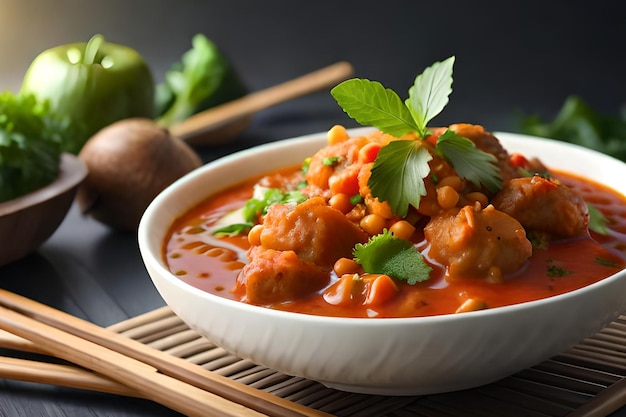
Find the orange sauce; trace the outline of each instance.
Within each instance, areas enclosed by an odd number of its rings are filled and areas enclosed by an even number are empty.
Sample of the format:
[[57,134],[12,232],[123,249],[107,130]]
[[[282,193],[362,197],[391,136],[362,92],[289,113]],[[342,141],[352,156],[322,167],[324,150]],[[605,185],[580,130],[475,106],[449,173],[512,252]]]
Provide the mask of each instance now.
[[[434,265],[430,280],[412,285],[401,281],[399,295],[381,306],[374,307],[357,304],[346,306],[329,305],[324,299],[321,292],[299,300],[268,306],[275,309],[318,315],[349,317],[396,317],[427,316],[453,313],[465,299],[472,298],[484,300],[490,308],[546,298],[575,290],[601,280],[616,273],[626,266],[626,198],[605,186],[571,174],[558,172],[557,176],[564,183],[581,194],[586,201],[596,207],[610,220],[610,235],[599,235],[592,232],[590,236],[552,243],[545,249],[534,248],[532,257],[524,268],[506,279],[504,283],[492,284],[479,280],[464,280],[456,282],[446,282],[443,268]],[[234,291],[237,276],[246,259],[247,240],[245,236],[217,238],[209,233],[209,227],[227,213],[242,206],[252,195],[252,187],[260,177],[250,179],[208,198],[174,221],[163,247],[163,255],[170,270],[188,284],[219,296],[240,301],[243,295]],[[330,286],[338,277],[332,276]]]

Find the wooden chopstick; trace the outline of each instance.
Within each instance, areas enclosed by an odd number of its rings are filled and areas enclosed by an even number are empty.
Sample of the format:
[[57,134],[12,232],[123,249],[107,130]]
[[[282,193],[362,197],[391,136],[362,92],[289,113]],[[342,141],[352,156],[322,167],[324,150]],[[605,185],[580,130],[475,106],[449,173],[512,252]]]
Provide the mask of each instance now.
[[354,70],[353,66],[349,62],[341,61],[323,68],[263,90],[251,93],[239,98],[211,108],[191,116],[169,129],[172,135],[184,140],[210,129],[222,126],[233,122],[242,117],[248,116],[272,106],[331,86],[351,76]]
[[7,308],[0,306],[0,327],[5,330],[38,344],[50,351],[54,351],[55,356],[70,361],[119,381],[124,381],[124,384],[141,392],[148,398],[189,416],[259,416],[264,415],[251,409],[158,372],[157,369],[147,364],[95,343],[86,340]]
[[[169,376],[169,382],[180,387],[180,384],[198,388],[200,392],[213,394],[213,398],[220,404],[226,400],[232,405],[240,405],[264,414],[277,417],[316,416],[330,416],[328,414],[253,388],[207,370],[183,359],[175,357],[112,331],[19,295],[0,289],[0,305],[5,307],[0,312],[0,328],[34,342],[55,356],[65,355],[64,359],[101,373],[130,385],[126,379],[132,375],[120,375],[120,366],[118,360],[128,364],[128,369],[140,374],[139,379],[148,375],[162,379]],[[154,387],[149,385],[149,377],[147,386],[138,382],[132,387],[140,391],[149,390],[154,396]],[[102,352],[103,357],[110,359],[114,363],[102,364],[102,360],[92,354],[91,348]],[[66,340],[73,336],[72,342],[56,346],[54,336]],[[181,404],[181,396],[175,395],[171,409]],[[158,395],[153,399],[159,402],[168,401],[168,395]],[[78,345],[87,350],[74,356]],[[209,399],[199,394],[196,400]],[[197,410],[193,409],[182,412],[188,414]],[[148,364],[152,369],[145,369]],[[227,415],[221,412],[217,415]]]
[[[2,378],[81,389],[126,396],[146,398],[143,394],[127,386],[107,377],[80,367],[51,363],[35,360],[20,359],[11,357],[0,356],[0,378]],[[0,329],[0,348],[17,351],[49,355],[47,351],[32,342]]]
[[84,369],[69,365],[56,364],[31,360],[0,356],[0,377],[9,379],[68,387],[139,398],[147,398],[144,394],[114,380]]

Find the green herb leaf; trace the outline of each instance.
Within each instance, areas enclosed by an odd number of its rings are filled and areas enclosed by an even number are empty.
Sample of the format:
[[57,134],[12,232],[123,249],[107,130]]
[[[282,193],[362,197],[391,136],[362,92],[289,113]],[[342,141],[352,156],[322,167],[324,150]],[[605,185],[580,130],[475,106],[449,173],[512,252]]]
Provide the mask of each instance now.
[[352,205],[356,205],[363,202],[364,201],[363,197],[359,194],[353,195],[355,196],[350,197],[350,202]]
[[590,217],[589,226],[588,224],[589,229],[599,234],[603,235],[607,235],[609,232],[608,223],[609,225],[609,220],[604,215],[604,214],[591,204],[587,203],[588,212]]
[[222,235],[235,236],[246,233],[254,226],[254,223],[237,223],[226,226],[213,230],[212,235]]
[[155,99],[156,112],[160,124],[168,127],[187,118],[195,113],[242,96],[248,91],[227,59],[213,42],[200,33],[192,38],[192,48],[183,54],[181,61],[173,64],[171,69],[165,74],[165,81],[156,86]]
[[259,199],[255,198],[249,199],[246,203],[243,209],[243,217],[246,222],[256,223],[259,216],[267,213],[267,209],[273,204],[300,203],[306,200],[307,198],[302,192],[297,190],[295,191],[283,192],[281,189],[271,188],[265,191],[263,198]]
[[573,271],[563,268],[562,265],[563,263],[557,260],[549,259],[548,262],[546,273],[548,277],[565,277],[563,276],[572,275]]
[[408,133],[417,131],[418,127],[415,123],[409,110],[394,91],[385,88],[378,82],[362,79],[350,79],[339,84],[331,90],[331,94],[348,115],[362,125],[372,126],[395,137],[400,137]]
[[610,260],[604,259],[606,258],[597,257],[596,256],[595,261],[598,265],[600,265],[613,268],[621,268],[621,265],[614,262]]
[[366,272],[385,274],[393,278],[407,281],[410,285],[429,279],[429,275],[432,268],[426,264],[420,252],[412,245],[410,241],[394,237],[391,233],[386,230],[381,234],[373,236],[366,244],[357,244],[354,249],[353,253],[356,261],[361,264]]
[[330,167],[337,165],[340,159],[338,156],[334,156],[336,157],[327,157],[323,158],[322,164],[326,166],[332,166]]
[[443,61],[435,63],[421,74],[417,76],[413,85],[409,90],[409,97],[405,102],[412,115],[413,119],[416,122],[418,135],[423,138],[427,135],[427,124],[436,116],[440,113],[447,104],[452,90],[452,74],[455,57],[453,56]]
[[52,117],[48,101],[39,102],[33,94],[23,94],[15,95],[7,91],[0,94],[0,202],[10,200],[40,188],[50,183],[57,177],[59,170],[62,137],[60,127],[56,124]]
[[426,195],[426,189],[423,179],[429,174],[430,170],[428,163],[433,157],[426,148],[422,146],[421,141],[411,140],[396,140],[381,148],[372,168],[372,174],[368,183],[373,196],[378,198],[382,201],[387,201],[394,213],[401,217],[406,216],[409,205],[418,208],[421,197]]
[[477,187],[483,186],[492,192],[497,192],[502,186],[502,181],[497,164],[497,158],[493,155],[479,150],[472,141],[464,137],[458,135],[453,131],[448,129],[437,139],[436,149],[444,158],[450,162],[459,176],[466,179]]
[[550,138],[572,143],[593,149],[620,159],[626,161],[626,113],[616,116],[605,115],[598,112],[591,107],[578,96],[570,96],[565,101],[561,109],[552,122],[546,122],[536,115],[526,116],[520,122],[520,131],[526,134]]
[[249,231],[251,227],[258,223],[259,217],[266,214],[269,207],[273,204],[301,203],[308,198],[299,190],[284,192],[281,189],[271,188],[264,190],[262,198],[252,198],[246,201],[243,207],[228,214],[218,221],[218,226],[213,232],[213,234],[224,234],[235,235],[245,233]]

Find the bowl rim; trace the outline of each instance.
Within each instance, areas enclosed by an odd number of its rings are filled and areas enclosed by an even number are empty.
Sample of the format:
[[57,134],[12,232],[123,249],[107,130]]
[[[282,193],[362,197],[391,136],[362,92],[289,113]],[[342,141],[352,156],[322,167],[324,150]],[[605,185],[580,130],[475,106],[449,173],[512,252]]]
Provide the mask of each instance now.
[[[387,326],[391,323],[398,324],[417,324],[422,323],[437,324],[443,322],[453,321],[462,323],[469,320],[484,320],[485,317],[502,316],[517,314],[521,311],[567,301],[572,298],[582,297],[584,293],[607,286],[612,285],[614,281],[626,278],[626,268],[601,280],[578,289],[546,298],[471,312],[467,314],[450,314],[410,317],[341,317],[317,315],[272,309],[225,298],[205,291],[183,281],[166,268],[160,252],[156,254],[149,249],[150,235],[150,224],[158,211],[161,204],[183,184],[196,181],[208,171],[214,170],[216,167],[229,164],[241,158],[263,151],[268,151],[287,145],[298,146],[325,135],[325,131],[267,143],[235,152],[210,162],[180,178],[160,193],[151,203],[143,214],[138,229],[138,240],[140,251],[145,263],[151,265],[161,277],[185,292],[190,292],[209,302],[216,303],[222,306],[237,309],[244,313],[260,314],[270,319],[284,319],[295,317],[304,322],[310,323],[352,326]],[[563,149],[567,148],[576,152],[584,152],[611,164],[626,165],[624,162],[600,152],[577,145],[552,139],[522,134],[498,131],[492,133],[498,138],[506,136],[517,139],[547,142],[552,146]],[[347,129],[350,135],[364,134],[376,129],[369,127]],[[199,196],[195,204],[209,195]]]
[[48,184],[40,188],[23,195],[17,197],[0,203],[0,217],[15,213],[23,209],[37,205],[49,200],[70,190],[82,182],[86,177],[88,173],[87,167],[76,155],[66,152],[61,154],[59,164],[59,172],[56,178]]

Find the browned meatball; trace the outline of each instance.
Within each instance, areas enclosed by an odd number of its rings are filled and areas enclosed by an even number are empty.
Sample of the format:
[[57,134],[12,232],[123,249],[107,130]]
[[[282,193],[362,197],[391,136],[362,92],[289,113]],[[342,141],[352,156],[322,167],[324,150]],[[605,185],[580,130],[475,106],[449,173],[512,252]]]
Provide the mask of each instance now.
[[490,205],[483,209],[478,205],[449,210],[431,218],[424,230],[426,239],[430,245],[428,252],[430,258],[447,267],[446,278],[451,281],[466,278],[481,278],[493,282],[501,281],[504,274],[512,273],[521,268],[532,253],[532,247],[521,224],[513,218]]
[[557,181],[536,176],[513,179],[507,182],[502,189],[495,197],[492,202],[495,207],[515,218],[528,230],[543,232],[555,237],[573,237],[586,233],[589,220],[588,210],[584,199]]
[[263,230],[260,235],[261,245],[266,248],[284,251],[293,250],[300,258],[308,260],[325,269],[330,270],[339,257],[351,257],[353,247],[357,243],[366,242],[369,237],[365,232],[349,220],[339,211],[328,206],[322,197],[313,197],[302,203],[297,205],[290,204],[284,205],[277,204],[270,207],[263,223]]
[[337,258],[352,256],[352,250],[356,243],[365,243],[369,236],[356,225],[352,223],[339,211],[327,205],[322,197],[313,197],[300,204],[275,204],[270,207],[264,219],[259,246],[252,246],[248,252],[249,263],[243,268],[238,277],[238,285],[245,287],[247,301],[256,304],[267,304],[284,301],[305,296],[320,289],[329,282],[332,268]]
[[292,251],[278,251],[257,246],[252,248],[249,255],[251,262],[244,267],[238,278],[238,284],[245,286],[246,301],[253,304],[264,305],[291,300],[308,295],[324,287],[329,281],[329,274],[311,262],[301,259]]

